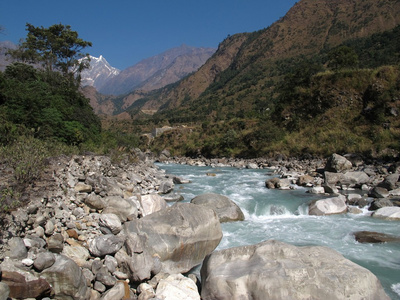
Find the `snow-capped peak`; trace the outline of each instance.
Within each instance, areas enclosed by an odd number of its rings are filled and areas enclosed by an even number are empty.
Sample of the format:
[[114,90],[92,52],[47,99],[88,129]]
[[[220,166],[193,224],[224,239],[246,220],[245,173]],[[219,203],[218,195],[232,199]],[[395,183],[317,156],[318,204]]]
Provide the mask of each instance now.
[[84,70],[81,74],[81,82],[83,86],[89,85],[94,87],[99,88],[107,81],[113,77],[117,76],[120,72],[120,70],[111,66],[101,54],[99,57],[90,56],[90,65],[89,69]]

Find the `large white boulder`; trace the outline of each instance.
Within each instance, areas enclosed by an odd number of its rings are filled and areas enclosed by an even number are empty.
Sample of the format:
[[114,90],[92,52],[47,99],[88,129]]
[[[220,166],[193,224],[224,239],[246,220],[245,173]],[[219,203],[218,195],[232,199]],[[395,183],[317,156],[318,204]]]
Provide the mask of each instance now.
[[320,216],[324,215],[339,214],[347,212],[346,198],[342,195],[338,195],[340,196],[314,201],[309,205],[309,215],[315,215]]
[[130,234],[137,234],[141,239],[141,244],[143,244],[143,249],[142,253],[148,253],[153,257],[158,257],[161,263],[161,271],[171,274],[187,272],[195,266],[200,264],[206,255],[210,254],[218,245],[222,237],[222,232],[220,223],[216,214],[212,209],[189,203],[178,203],[170,207],[151,214],[139,219],[124,223],[124,233],[127,237]]
[[142,216],[145,216],[153,213],[163,209],[167,208],[168,206],[167,202],[159,195],[157,194],[147,194],[149,195],[144,195],[140,196],[139,201],[141,208]]
[[328,299],[335,300],[350,299],[354,300],[369,299],[377,299],[386,300],[390,299],[385,293],[377,277],[368,270],[350,261],[337,252],[327,247],[317,246],[298,247],[274,240],[270,240],[255,245],[232,248],[214,252],[204,260],[201,270],[201,277],[202,287],[201,296],[203,300],[221,300],[242,299],[263,300],[268,299],[272,300],[291,299]]
[[157,286],[156,295],[157,298],[167,300],[200,300],[200,296],[196,285],[194,281],[186,277],[181,274],[173,274],[164,279],[161,279]]
[[390,206],[386,207],[383,207],[374,212],[372,216],[376,218],[378,218],[390,220],[400,220],[400,207]]
[[193,198],[190,202],[197,205],[201,205],[213,209],[217,213],[220,222],[240,221],[244,220],[244,215],[239,206],[226,196],[221,195],[213,193],[205,193],[207,194],[202,194]]

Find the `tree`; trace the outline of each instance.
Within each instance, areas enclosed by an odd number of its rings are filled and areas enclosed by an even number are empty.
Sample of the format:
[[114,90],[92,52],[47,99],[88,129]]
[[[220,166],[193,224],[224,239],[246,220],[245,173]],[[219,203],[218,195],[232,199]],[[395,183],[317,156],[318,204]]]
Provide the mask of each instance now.
[[76,77],[80,82],[80,73],[85,69],[89,67],[89,54],[84,54],[81,52],[84,48],[92,46],[92,43],[79,38],[77,31],[72,31],[70,25],[57,24],[53,25],[48,28],[40,27],[35,27],[27,22],[26,29],[28,32],[27,37],[20,45],[18,49],[9,51],[9,54],[14,58],[28,63],[41,64],[44,69],[49,72],[56,71],[60,71],[65,75]]
[[337,70],[348,67],[350,68],[355,67],[358,63],[358,56],[354,49],[347,46],[341,46],[337,48],[336,48],[329,52],[328,57],[329,61],[328,66],[335,70]]

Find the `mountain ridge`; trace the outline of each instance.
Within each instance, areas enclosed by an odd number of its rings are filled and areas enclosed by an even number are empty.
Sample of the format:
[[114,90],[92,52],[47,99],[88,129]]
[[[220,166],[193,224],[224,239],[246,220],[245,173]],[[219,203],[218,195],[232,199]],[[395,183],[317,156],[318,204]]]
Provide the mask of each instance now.
[[[157,55],[145,59],[134,65],[123,70],[115,77],[98,89],[100,93],[105,94],[122,95],[139,88],[142,89],[151,90],[176,81],[178,78],[164,79],[162,84],[154,84],[154,88],[150,82],[150,78],[161,70],[166,70],[173,65],[177,58],[183,55],[190,57],[196,58],[192,67],[187,69],[181,76],[185,76],[194,71],[204,63],[216,50],[212,48],[199,48],[188,46],[184,44],[179,47],[169,49]],[[147,80],[147,84],[143,83]],[[179,77],[178,80],[182,78],[183,77]]]
[[[303,0],[298,2],[290,9],[286,15],[267,28],[251,33],[234,34],[222,42],[213,57],[194,74],[183,80],[177,86],[170,90],[163,89],[157,97],[151,97],[142,106],[142,110],[163,110],[181,108],[182,103],[189,107],[193,101],[198,101],[201,94],[220,79],[217,75],[229,69],[231,73],[238,73],[234,76],[244,76],[249,69],[264,68],[271,60],[284,59],[301,55],[306,56],[311,56],[317,51],[335,46],[346,40],[367,36],[375,32],[381,32],[392,28],[400,22],[400,2],[385,0],[377,2],[373,1],[340,0],[334,2],[326,0],[313,1],[309,0]],[[215,64],[212,60],[223,55],[226,51],[234,54],[230,57],[226,57],[224,63]],[[141,109],[137,107],[131,112],[137,116]],[[213,96],[220,97],[228,91],[221,91]],[[204,83],[200,90],[197,86],[202,79]],[[202,76],[198,73],[207,70]]]

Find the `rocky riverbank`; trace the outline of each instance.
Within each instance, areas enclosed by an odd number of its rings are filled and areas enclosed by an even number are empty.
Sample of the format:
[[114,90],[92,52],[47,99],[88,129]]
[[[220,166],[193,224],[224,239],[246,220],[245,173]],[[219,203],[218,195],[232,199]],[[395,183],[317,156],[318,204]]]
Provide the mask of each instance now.
[[330,197],[310,204],[310,214],[325,215],[350,212],[355,213],[361,213],[360,209],[367,206],[372,216],[396,220],[400,220],[400,183],[399,179],[400,161],[383,162],[371,160],[365,160],[359,155],[350,154],[343,156],[336,154],[327,159],[284,159],[280,156],[276,159],[269,159],[261,158],[244,160],[240,159],[173,158],[168,157],[168,152],[159,156],[161,161],[168,163],[186,164],[196,166],[229,167],[259,169],[269,169],[274,177],[265,182],[267,188],[285,190],[301,186],[309,188],[308,192]]
[[[168,205],[166,201],[178,201],[170,196],[175,185],[186,182],[183,178],[165,173],[154,165],[154,159],[136,149],[133,156],[125,156],[117,163],[112,163],[109,157],[92,155],[56,158],[51,160],[42,180],[35,183],[22,196],[29,204],[4,216],[1,234],[0,253],[1,271],[0,300],[10,297],[19,299],[191,299],[212,299],[218,295],[227,299],[248,293],[263,295],[263,289],[275,289],[271,296],[280,298],[282,291],[288,295],[296,295],[292,287],[303,286],[302,295],[312,297],[319,295],[329,279],[327,274],[322,271],[314,272],[325,256],[334,255],[330,249],[322,247],[306,249],[285,244],[272,242],[241,249],[230,249],[213,253],[222,237],[220,222],[243,219],[240,212],[229,200],[214,194],[185,203]],[[378,211],[383,205],[398,209],[397,193],[399,189],[398,175],[399,169],[397,164],[373,165],[339,156],[334,156],[329,160],[274,160],[206,159],[172,158],[165,152],[155,160],[193,165],[230,166],[241,168],[268,168],[275,177],[275,182],[265,184],[271,188],[291,188],[296,185],[310,186],[310,191],[328,193],[337,198],[353,189],[358,192],[357,196],[344,198],[346,213],[351,207],[366,205]],[[350,295],[385,298],[384,291],[373,274],[339,256],[342,265],[336,268],[335,275],[340,278],[341,286],[329,284],[339,298]],[[255,276],[250,287],[239,279],[247,276],[244,272],[251,270],[256,274],[271,264],[265,257],[270,256],[272,251],[291,253],[284,261],[292,260],[300,269],[292,270],[293,278],[279,291],[279,279],[273,287],[260,284],[260,276]],[[341,272],[345,265],[348,274],[359,274],[367,280],[343,288],[347,280]],[[299,278],[299,270],[307,270],[307,275],[313,273],[318,283],[313,289]],[[228,274],[230,278],[234,278],[239,289],[226,293],[226,282],[221,281],[220,272]],[[206,257],[202,271],[201,290],[199,279],[192,275],[184,276],[191,268],[202,263]],[[306,250],[318,254],[314,261],[304,261],[302,257]],[[228,210],[232,210],[233,218],[225,215]],[[221,265],[221,255],[226,261]],[[379,195],[386,198],[370,198]],[[326,206],[313,203],[317,207]],[[348,294],[341,294],[346,289]]]

